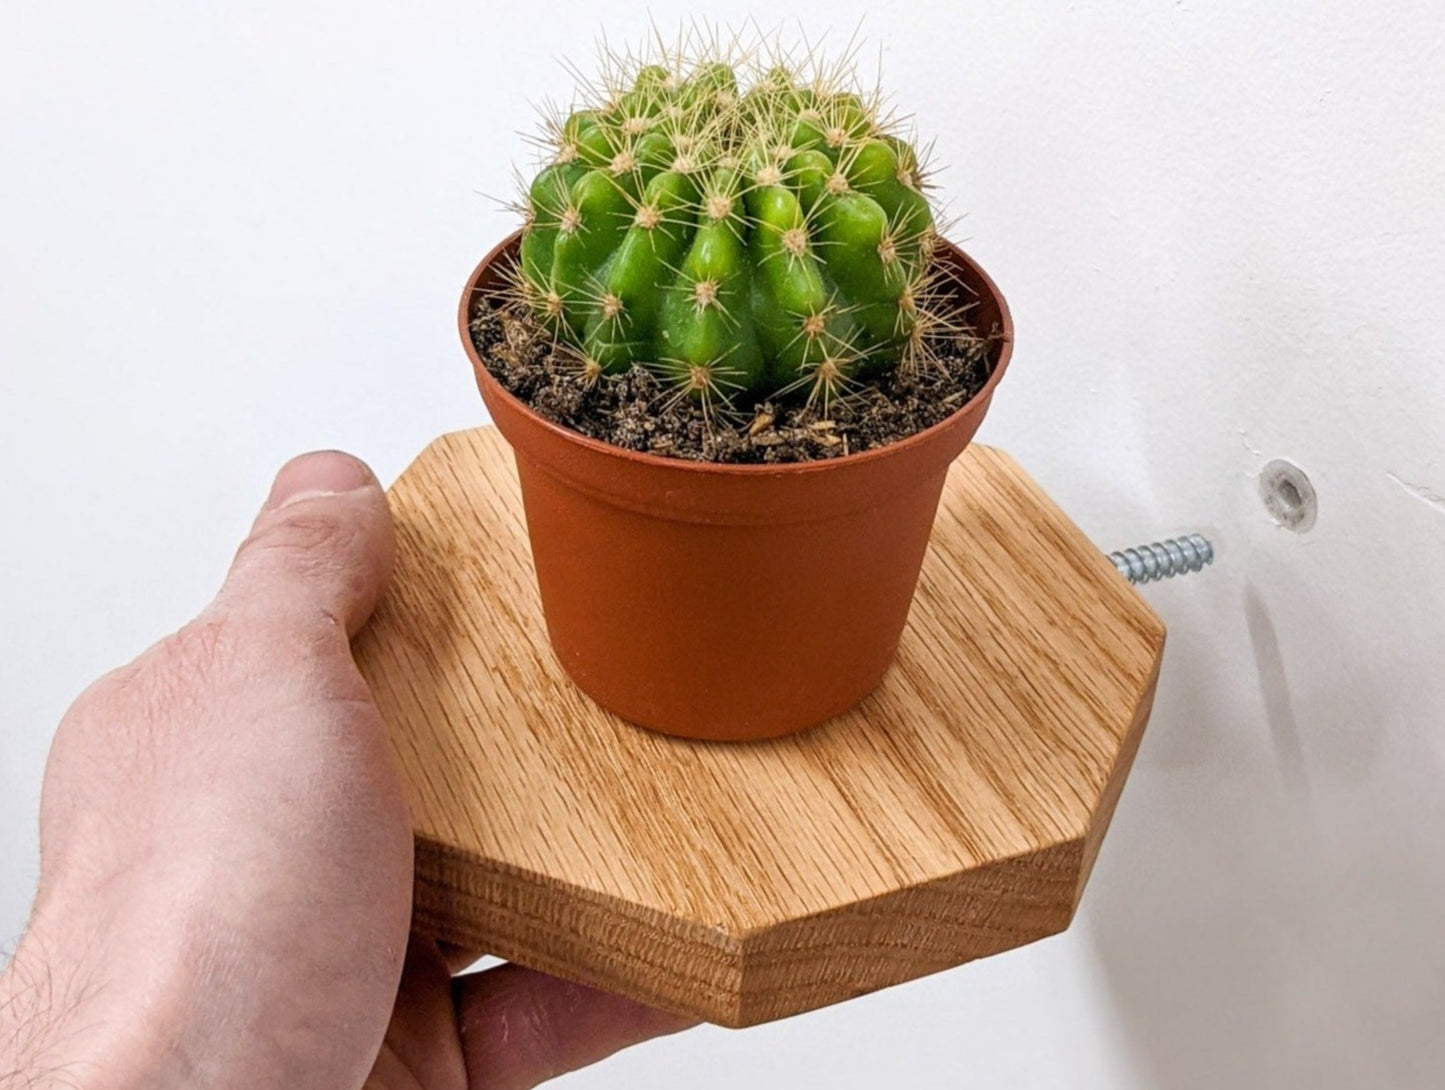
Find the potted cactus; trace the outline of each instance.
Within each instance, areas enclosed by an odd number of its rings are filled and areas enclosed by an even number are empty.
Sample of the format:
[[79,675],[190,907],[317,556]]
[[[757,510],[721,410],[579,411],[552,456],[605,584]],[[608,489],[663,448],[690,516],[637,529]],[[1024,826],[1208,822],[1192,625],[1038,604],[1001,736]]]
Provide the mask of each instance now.
[[525,226],[484,258],[464,290],[459,321],[486,406],[515,453],[543,607],[557,657],[582,689],[626,719],[668,733],[710,740],[758,740],[814,726],[854,705],[876,686],[891,661],[904,625],[948,467],[976,431],[1008,359],[1011,331],[1004,300],[982,270],[939,235],[913,146],[880,108],[833,72],[728,51],[679,49],[646,61],[615,60],[598,96],[546,125],[547,161],[525,189]]

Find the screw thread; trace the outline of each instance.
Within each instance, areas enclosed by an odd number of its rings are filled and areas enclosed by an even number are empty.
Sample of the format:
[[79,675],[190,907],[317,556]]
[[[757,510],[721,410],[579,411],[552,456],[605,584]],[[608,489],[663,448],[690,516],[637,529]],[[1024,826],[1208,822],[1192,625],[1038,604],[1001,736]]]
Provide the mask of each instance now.
[[1122,576],[1132,584],[1141,584],[1199,571],[1214,560],[1213,546],[1208,539],[1197,533],[1109,553],[1108,557]]

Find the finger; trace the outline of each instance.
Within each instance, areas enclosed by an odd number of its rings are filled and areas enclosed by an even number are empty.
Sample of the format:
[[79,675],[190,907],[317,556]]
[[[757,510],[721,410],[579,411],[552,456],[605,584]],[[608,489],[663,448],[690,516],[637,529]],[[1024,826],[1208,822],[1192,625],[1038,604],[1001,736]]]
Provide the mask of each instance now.
[[342,452],[326,451],[298,456],[281,469],[248,538],[239,549],[217,603],[238,611],[257,610],[273,616],[301,612],[332,619],[353,635],[367,619],[383,591],[393,562],[394,540],[387,500],[372,472],[360,461]]
[[459,1028],[470,1086],[477,1090],[527,1090],[547,1080],[601,1060],[623,1048],[657,1036],[673,1033],[695,1024],[694,1019],[649,1008],[620,997],[513,965],[504,965],[453,981]]
[[449,1088],[465,1086],[465,1069],[458,1039],[449,970],[436,941],[413,934],[408,945],[404,970],[392,1018],[371,1075],[363,1090],[415,1086],[429,1088]]

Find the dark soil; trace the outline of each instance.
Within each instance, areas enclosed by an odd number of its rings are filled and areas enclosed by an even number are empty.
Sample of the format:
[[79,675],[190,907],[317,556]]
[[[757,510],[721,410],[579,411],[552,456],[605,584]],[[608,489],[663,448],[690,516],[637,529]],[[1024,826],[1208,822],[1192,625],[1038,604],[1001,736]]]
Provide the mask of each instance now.
[[941,422],[973,397],[988,379],[1000,334],[956,335],[932,346],[938,365],[912,376],[893,374],[831,403],[826,420],[816,408],[765,402],[751,407],[712,413],[710,421],[695,400],[680,396],[645,367],[635,364],[623,375],[603,375],[590,386],[583,381],[577,363],[524,312],[494,306],[483,298],[470,324],[471,336],[482,361],[502,386],[545,418],[588,436],[626,449],[691,460],[727,463],[775,463],[816,461],[864,451],[898,441]]

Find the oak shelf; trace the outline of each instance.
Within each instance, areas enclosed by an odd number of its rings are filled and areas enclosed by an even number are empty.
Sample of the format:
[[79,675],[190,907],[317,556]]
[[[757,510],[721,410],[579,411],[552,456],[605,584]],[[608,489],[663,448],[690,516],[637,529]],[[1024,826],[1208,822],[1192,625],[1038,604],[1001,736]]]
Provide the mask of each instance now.
[[975,444],[952,467],[899,657],[879,689],[853,711],[799,736],[749,745],[696,743],[665,737],[622,722],[575,689],[551,654],[537,595],[512,455],[493,428],[438,438],[390,489],[399,550],[392,589],[355,645],[406,780],[416,833],[416,926],[444,940],[726,1025],[743,1026],[788,1016],[1006,950],[1065,929],[1073,914],[1149,715],[1164,641],[1163,624],[1093,545],[1006,453]]

